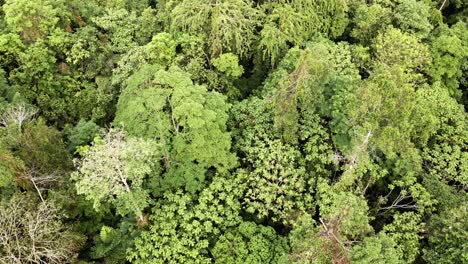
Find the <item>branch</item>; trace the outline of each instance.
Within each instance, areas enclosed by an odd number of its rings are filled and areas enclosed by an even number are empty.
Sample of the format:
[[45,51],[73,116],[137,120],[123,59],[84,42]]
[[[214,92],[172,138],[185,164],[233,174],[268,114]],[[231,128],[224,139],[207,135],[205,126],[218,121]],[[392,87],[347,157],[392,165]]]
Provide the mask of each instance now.
[[171,101],[168,97],[168,102],[171,109],[171,118],[175,132],[178,133],[179,133],[179,128],[178,124],[176,125],[175,119],[173,113],[173,108],[171,102]]
[[[413,201],[413,200],[409,202],[404,204],[399,204],[404,200],[412,198],[411,192],[410,194],[409,192],[403,196],[400,191],[400,193],[390,206],[385,207],[378,209],[381,210],[400,209],[415,209],[419,206],[417,206],[417,202]],[[390,194],[389,192],[388,196]]]
[[445,4],[447,0],[444,0],[444,1],[441,6],[440,5],[439,11],[441,11]]
[[372,130],[369,130],[362,143],[357,146],[357,150],[354,152],[350,161],[350,166],[348,170],[348,171],[353,169],[355,164],[357,163],[358,155],[367,145],[369,140],[372,135]]
[[24,103],[20,103],[18,104],[8,108],[0,117],[0,124],[5,127],[8,128],[11,123],[14,123],[18,125],[20,131],[21,133],[22,124],[27,120],[32,118],[37,112],[37,110],[33,109],[28,109]]
[[31,178],[31,181],[33,184],[38,193],[40,198],[43,203],[45,202],[43,198],[40,190],[36,184],[34,178]]

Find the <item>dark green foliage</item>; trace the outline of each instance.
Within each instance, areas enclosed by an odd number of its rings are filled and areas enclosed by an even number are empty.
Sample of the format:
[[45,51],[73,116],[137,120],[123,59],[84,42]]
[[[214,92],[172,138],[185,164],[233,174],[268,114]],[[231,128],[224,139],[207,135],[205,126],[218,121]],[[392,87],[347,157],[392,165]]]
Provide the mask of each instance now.
[[225,52],[234,52],[242,56],[247,55],[255,37],[254,32],[255,28],[258,24],[259,11],[253,7],[253,1],[249,0],[231,0],[221,1],[188,0],[180,2],[172,9],[171,16],[171,26],[172,30],[179,30],[196,35],[200,35],[209,40],[208,44],[212,57],[216,57]]
[[449,28],[447,25],[442,25],[437,30],[437,34],[434,35],[431,47],[431,53],[433,61],[428,73],[433,77],[435,81],[441,81],[449,90],[452,96],[459,100],[462,93],[459,89],[460,81],[466,88],[466,81],[463,81],[464,75],[464,71],[466,72],[468,52],[467,44],[467,24],[461,21]]
[[124,219],[118,228],[114,228],[107,226],[102,226],[100,230],[99,234],[94,237],[95,243],[96,245],[92,248],[91,255],[92,259],[100,259],[105,257],[105,263],[113,264],[114,263],[120,263],[125,262],[126,256],[126,251],[133,245],[133,241],[135,237],[139,234],[139,230],[135,228],[134,224],[130,221],[125,221]]
[[466,236],[468,235],[467,228],[466,198],[464,204],[450,210],[445,211],[439,215],[432,217],[429,226],[429,248],[424,253],[424,258],[430,263],[451,263],[460,262],[462,263],[467,261],[466,250],[467,246]]
[[18,157],[25,161],[25,165],[42,173],[50,173],[57,170],[64,171],[71,168],[71,160],[69,155],[65,150],[65,146],[61,137],[61,136],[57,130],[46,126],[42,120],[39,120],[34,123],[29,124],[25,127],[23,132],[18,137],[16,143],[17,145],[13,147],[19,150],[17,152]]
[[216,263],[248,263],[252,264],[271,263],[287,263],[287,245],[285,239],[278,236],[271,227],[258,226],[254,223],[250,222],[242,222],[239,226],[232,230],[229,230],[218,239],[212,251],[213,257]]
[[82,119],[78,123],[75,127],[71,128],[68,133],[68,145],[69,143],[68,150],[75,151],[77,147],[89,144],[93,141],[94,137],[98,134],[99,130],[99,126],[94,123],[95,122],[90,121],[86,121]]

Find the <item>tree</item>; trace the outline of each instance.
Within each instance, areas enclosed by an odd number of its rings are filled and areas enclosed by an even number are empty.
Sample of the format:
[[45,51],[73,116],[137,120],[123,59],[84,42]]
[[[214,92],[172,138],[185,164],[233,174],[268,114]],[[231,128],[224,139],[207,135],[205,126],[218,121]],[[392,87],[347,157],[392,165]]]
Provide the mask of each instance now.
[[287,247],[286,240],[283,238],[278,236],[274,230],[270,227],[266,227],[250,222],[242,222],[239,226],[231,230],[226,231],[223,235],[218,238],[215,245],[211,251],[213,255],[213,258],[216,263],[248,263],[252,264],[271,263],[287,263],[287,254],[286,256]]
[[139,226],[135,226],[132,218],[125,218],[119,223],[118,227],[114,228],[109,226],[103,225],[100,229],[99,233],[93,238],[95,244],[92,248],[90,254],[93,259],[104,259],[104,263],[122,263],[126,261],[127,251],[128,250],[133,247],[135,238],[140,234],[142,225],[147,224],[142,222]]
[[45,175],[56,172],[62,174],[69,171],[72,167],[71,158],[67,151],[60,132],[56,129],[52,127],[48,127],[45,123],[43,119],[38,119],[27,124],[24,128],[21,134],[13,135],[13,139],[10,143],[12,148],[16,150],[15,154],[24,161],[26,166],[30,169],[36,171],[37,173]]
[[363,44],[368,44],[376,37],[379,32],[390,24],[392,19],[391,14],[391,10],[379,4],[374,4],[370,5],[364,4],[360,4],[357,9],[355,15],[353,18],[353,22],[355,25],[351,32],[351,36],[357,39]]
[[98,125],[97,125],[92,121],[86,121],[82,119],[74,127],[69,129],[67,132],[68,146],[68,150],[72,151],[72,152],[76,151],[78,147],[88,145],[92,142],[96,135],[98,135],[100,129]]
[[259,49],[263,54],[263,58],[274,66],[278,60],[284,56],[288,49],[294,46],[302,46],[313,37],[317,31],[331,38],[336,38],[343,34],[348,23],[348,3],[345,1],[334,0],[325,2],[319,1],[308,1],[302,0],[296,1],[280,0],[278,1],[266,2],[263,6],[266,14],[260,34]]
[[[187,73],[176,67],[165,70],[156,65],[144,67],[128,80],[128,85],[120,97],[114,123],[123,127],[130,135],[148,138],[157,140],[162,145],[162,153],[164,157],[166,173],[163,180],[154,187],[161,191],[170,188],[175,188],[183,186],[192,192],[197,190],[202,186],[207,168],[214,168],[220,172],[225,172],[235,165],[235,158],[230,152],[230,135],[226,131],[226,125],[228,105],[223,96],[216,92],[208,92],[204,86],[194,84]],[[215,141],[219,144],[209,144]]]
[[433,133],[428,144],[424,146],[422,153],[425,174],[423,184],[428,191],[435,200],[434,210],[430,213],[427,222],[427,236],[429,243],[424,250],[423,258],[430,263],[464,262],[466,258],[463,253],[466,244],[462,238],[466,232],[465,208],[466,200],[466,194],[463,190],[467,183],[466,172],[468,168],[466,153],[467,146],[466,144],[468,135],[466,116],[463,106],[458,104],[455,99],[451,97],[449,91],[442,86],[436,83],[432,88],[420,90],[421,104],[426,109],[433,110],[425,115],[430,117],[434,128],[428,127]]
[[280,141],[262,141],[258,138],[258,143],[244,150],[247,156],[245,161],[251,164],[252,168],[245,171],[239,171],[238,176],[247,184],[247,188],[243,198],[245,210],[249,213],[253,213],[260,219],[270,219],[276,222],[282,222],[287,224],[294,220],[295,215],[300,211],[305,211],[311,203],[311,198],[307,193],[311,191],[307,189],[307,181],[310,176],[306,173],[300,153],[300,152],[287,145],[282,144]]
[[432,217],[429,223],[429,247],[424,250],[424,259],[430,263],[462,263],[468,260],[465,249],[468,247],[465,237],[467,236],[467,224],[466,220],[467,216],[466,203],[466,198],[463,204],[460,207],[451,209],[444,212],[439,215]]
[[73,232],[62,222],[63,216],[58,208],[50,202],[39,202],[26,194],[16,194],[11,199],[7,200],[2,199],[0,206],[0,261],[4,263],[75,263],[78,253],[78,251],[85,241],[85,237]]
[[145,9],[142,11],[130,11],[125,8],[106,8],[105,13],[101,16],[93,18],[93,22],[100,28],[106,31],[111,42],[110,49],[116,53],[125,53],[128,49],[136,47],[138,45],[142,45],[146,44],[151,40],[151,36],[155,35],[158,29],[157,20],[154,9],[150,8]]
[[24,165],[22,161],[12,153],[12,152],[4,142],[0,142],[0,187],[2,191],[2,195],[5,195],[9,192],[5,190],[7,190],[14,186],[16,181],[24,177]]
[[412,212],[395,213],[393,222],[383,227],[383,232],[387,234],[397,245],[396,249],[401,252],[402,259],[407,263],[415,262],[414,261],[419,252],[419,241],[421,238],[419,234],[423,229],[423,225],[419,215]]
[[275,3],[267,6],[267,13],[266,20],[260,33],[261,38],[259,42],[259,47],[263,52],[263,59],[270,60],[273,67],[279,59],[283,57],[290,47],[288,43],[296,45],[303,43],[306,38],[305,34],[306,28],[306,22],[307,20],[304,15],[300,13],[298,14],[292,5]]
[[97,139],[92,146],[85,148],[81,150],[82,159],[76,161],[78,170],[72,174],[72,178],[76,183],[77,193],[83,195],[89,200],[93,201],[93,206],[95,210],[99,210],[102,203],[107,203],[115,207],[118,214],[123,216],[131,214],[138,217],[139,222],[145,222],[144,210],[148,205],[148,191],[143,188],[145,178],[151,175],[156,170],[159,156],[159,147],[155,142],[147,140],[131,138],[127,138],[123,132],[111,129],[102,139]]
[[135,241],[135,248],[128,251],[128,260],[134,263],[212,263],[209,254],[210,241],[215,241],[217,237],[225,233],[227,229],[237,226],[241,222],[239,197],[242,189],[242,183],[234,179],[217,175],[209,186],[201,192],[197,198],[181,191],[173,192],[166,192],[153,209],[153,213],[150,218],[152,224],[149,230],[143,232]]
[[343,192],[333,188],[335,186],[329,186],[323,179],[319,179],[317,186],[317,205],[319,206],[320,214],[320,220],[322,227],[327,233],[328,239],[335,240],[341,247],[345,246],[344,242],[349,240],[361,238],[373,231],[369,223],[372,218],[368,216],[368,212],[369,208],[367,202],[364,198],[349,192]]
[[376,37],[373,44],[375,60],[388,66],[397,66],[407,71],[411,71],[415,73],[419,72],[425,69],[431,61],[429,53],[428,47],[417,38],[412,35],[403,32],[390,26],[382,33]]
[[392,264],[405,263],[402,259],[402,253],[396,250],[397,246],[395,242],[387,234],[381,233],[378,235],[370,237],[366,237],[363,242],[357,245],[352,248],[351,256],[351,260],[355,263],[369,264],[374,263],[382,264],[387,263]]
[[290,50],[281,63],[276,71],[272,72],[268,79],[266,80],[264,88],[264,96],[272,96],[275,101],[276,110],[275,117],[275,125],[283,134],[284,142],[293,143],[297,142],[300,120],[304,112],[312,113],[320,110],[320,103],[323,99],[323,90],[329,76],[326,70],[327,66],[326,55],[327,51],[325,45],[319,43],[311,49],[307,48],[303,49],[294,48]]
[[196,35],[202,35],[209,47],[211,53],[211,57],[216,58],[222,53],[231,52],[243,57],[248,55],[255,36],[254,34],[258,21],[259,11],[254,8],[252,0],[235,0],[217,1],[188,0],[181,1],[172,9],[171,16],[172,20],[171,27],[173,31],[181,31]]
[[65,14],[60,14],[60,9],[53,5],[53,1],[42,1],[45,3],[41,3],[38,1],[26,1],[6,1],[3,9],[5,13],[5,20],[10,29],[14,32],[18,32],[24,41],[28,43],[34,42],[40,38],[43,38],[49,34],[49,30],[54,29],[60,19],[60,16]]
[[32,118],[37,112],[38,111],[29,106],[23,103],[17,103],[19,104],[9,106],[0,117],[0,123],[3,127],[7,128],[11,125],[15,125],[19,128],[19,132],[21,132],[23,123],[28,120]]
[[463,82],[463,71],[465,69],[468,55],[468,48],[463,43],[467,42],[466,35],[466,23],[462,22],[459,22],[450,28],[446,25],[442,25],[437,29],[437,33],[433,38],[431,45],[431,54],[433,62],[428,71],[434,81],[440,81],[446,86],[452,96],[458,100],[461,100],[462,93],[459,87],[460,83]]
[[243,198],[243,204],[246,211],[262,221],[269,221],[287,226],[291,225],[301,213],[314,211],[314,199],[312,194],[318,177],[328,175],[327,169],[331,166],[331,153],[327,135],[322,126],[320,117],[310,112],[301,117],[299,127],[299,136],[297,144],[290,144],[281,140],[281,132],[276,129],[274,124],[275,118],[275,104],[268,99],[260,99],[254,97],[239,103],[233,107],[230,125],[233,132],[234,149],[242,159],[240,161],[241,167],[235,175],[247,184]]
[[[43,201],[49,190],[63,186],[68,174],[72,167],[71,158],[65,147],[59,131],[46,125],[42,119],[37,119],[25,124],[22,130],[18,131],[17,127],[13,127],[5,128],[3,132],[2,143],[5,147],[4,166],[10,169],[14,176],[14,182],[16,186],[21,187],[27,190],[34,190]],[[18,163],[14,166],[10,165],[11,160]]]
[[419,37],[426,37],[430,32],[433,28],[429,20],[430,16],[430,7],[424,1],[408,0],[398,0],[398,4],[395,8],[394,12],[395,12],[394,16],[397,24],[404,32],[409,32]]

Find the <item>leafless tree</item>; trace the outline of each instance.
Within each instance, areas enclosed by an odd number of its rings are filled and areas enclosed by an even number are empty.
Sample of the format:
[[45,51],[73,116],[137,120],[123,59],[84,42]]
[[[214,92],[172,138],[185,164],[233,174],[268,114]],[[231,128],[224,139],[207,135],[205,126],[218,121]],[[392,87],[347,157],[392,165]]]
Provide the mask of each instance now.
[[0,263],[7,263],[16,264],[25,263],[44,264],[73,263],[76,258],[76,253],[83,238],[71,232],[64,227],[61,221],[59,212],[55,206],[49,202],[43,202],[38,204],[28,196],[23,194],[14,196],[8,203],[0,207]]
[[0,116],[0,124],[3,126],[8,128],[12,124],[16,124],[18,127],[20,131],[24,122],[32,118],[37,112],[38,111],[31,107],[29,107],[24,103],[18,103],[6,109],[6,111],[1,115]]

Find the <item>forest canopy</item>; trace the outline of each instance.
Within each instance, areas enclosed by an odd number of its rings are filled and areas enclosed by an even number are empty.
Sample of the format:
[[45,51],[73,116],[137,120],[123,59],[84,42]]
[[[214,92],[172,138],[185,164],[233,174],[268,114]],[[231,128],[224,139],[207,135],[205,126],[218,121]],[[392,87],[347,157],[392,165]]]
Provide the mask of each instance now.
[[62,264],[179,263],[263,264],[350,263],[468,263],[468,81],[468,1],[451,0],[0,0],[0,263]]

